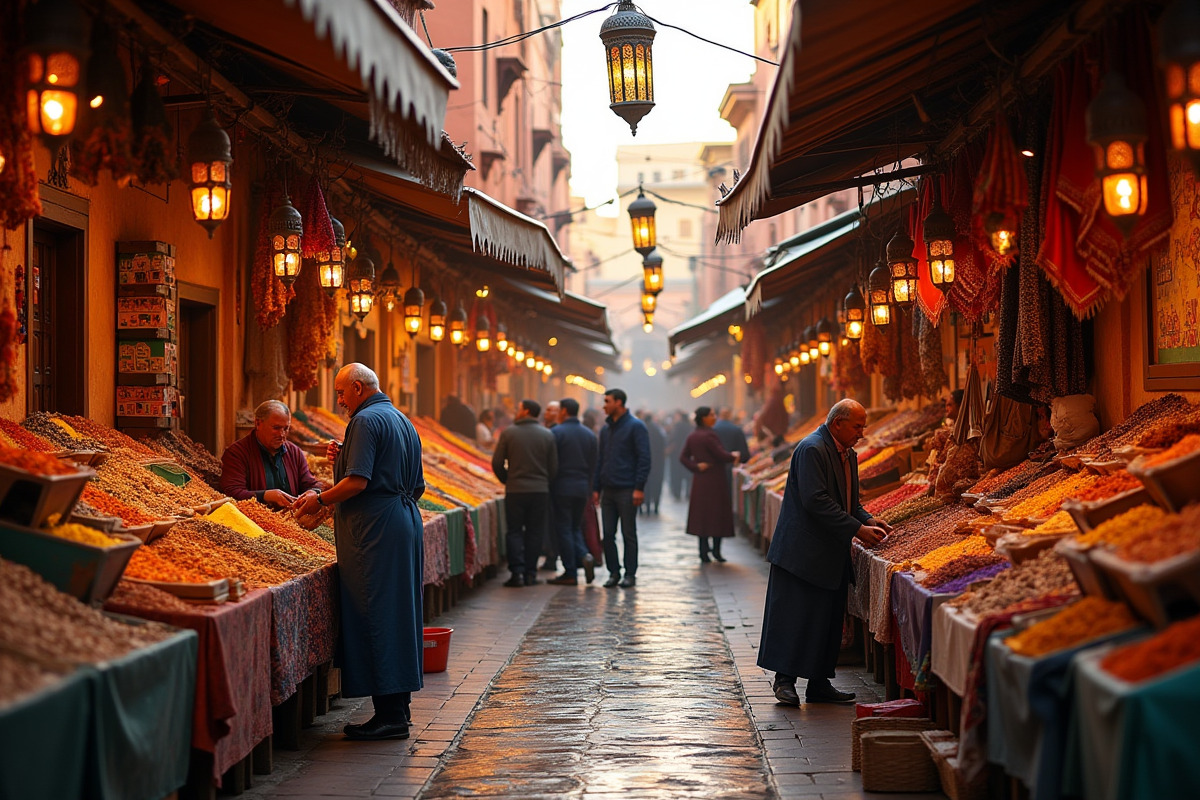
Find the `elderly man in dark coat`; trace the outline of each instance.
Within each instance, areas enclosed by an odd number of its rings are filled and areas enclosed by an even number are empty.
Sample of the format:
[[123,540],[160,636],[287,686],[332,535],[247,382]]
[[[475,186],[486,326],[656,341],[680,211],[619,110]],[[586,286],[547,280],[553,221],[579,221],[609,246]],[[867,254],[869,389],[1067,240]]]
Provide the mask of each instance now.
[[840,647],[848,587],[853,575],[851,565],[851,540],[858,537],[866,546],[874,546],[891,531],[889,524],[873,519],[860,503],[857,461],[853,446],[861,437],[866,421],[866,411],[857,401],[845,399],[832,406],[825,424],[799,442],[793,454],[781,510],[768,553],[770,568],[758,662],[758,666],[775,672],[773,690],[779,702],[789,705],[800,705],[795,683],[797,677],[807,678],[806,702],[849,702],[856,696],[851,692],[842,692],[831,686]]
[[423,523],[416,503],[425,490],[420,439],[413,425],[379,389],[378,376],[364,364],[352,363],[342,368],[335,377],[336,400],[351,413],[343,444],[330,443],[329,455],[334,461],[335,484],[330,490],[304,493],[293,506],[299,515],[316,514],[323,505],[334,508],[340,599],[340,632],[337,655],[342,674],[342,695],[349,697],[372,696],[375,714],[368,722],[344,726],[346,737],[359,740],[408,739],[411,693],[423,687]]

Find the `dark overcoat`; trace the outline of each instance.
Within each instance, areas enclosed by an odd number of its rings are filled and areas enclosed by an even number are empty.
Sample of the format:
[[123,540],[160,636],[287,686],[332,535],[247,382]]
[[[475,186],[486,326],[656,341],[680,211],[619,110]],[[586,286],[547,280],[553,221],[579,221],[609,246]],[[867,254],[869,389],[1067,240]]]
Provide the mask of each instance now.
[[[724,448],[716,432],[709,427],[697,427],[686,439],[678,461],[693,474],[693,484],[689,502],[689,509],[686,533],[703,537],[730,537],[734,535],[731,489],[723,466],[734,461],[734,456]],[[709,463],[709,468],[704,471],[699,470],[699,463]]]
[[416,691],[423,687],[423,525],[416,501],[424,493],[421,442],[412,424],[381,391],[364,401],[350,418],[342,448],[333,464],[336,482],[350,474],[368,479],[365,490],[335,506],[335,527],[339,580],[341,626],[337,658],[342,671],[342,695],[352,697]]

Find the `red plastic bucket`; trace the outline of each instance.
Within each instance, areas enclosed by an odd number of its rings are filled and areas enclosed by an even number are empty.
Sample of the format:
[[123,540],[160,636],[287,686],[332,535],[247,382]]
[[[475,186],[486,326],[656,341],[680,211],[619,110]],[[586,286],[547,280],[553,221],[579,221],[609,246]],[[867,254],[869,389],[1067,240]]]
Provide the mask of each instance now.
[[453,629],[444,627],[424,627],[423,632],[423,673],[444,672],[447,668],[450,640]]

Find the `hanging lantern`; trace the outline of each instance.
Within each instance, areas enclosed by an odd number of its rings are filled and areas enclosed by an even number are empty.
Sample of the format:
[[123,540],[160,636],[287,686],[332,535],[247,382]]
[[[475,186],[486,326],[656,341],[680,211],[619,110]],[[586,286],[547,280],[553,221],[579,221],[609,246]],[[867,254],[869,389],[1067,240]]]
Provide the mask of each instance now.
[[847,339],[855,340],[861,339],[863,334],[866,310],[866,302],[856,283],[845,297],[843,303],[843,309],[845,317],[845,327]]
[[889,300],[890,284],[890,277],[887,267],[880,263],[870,273],[868,281],[868,298],[871,322],[878,328],[883,328],[890,324],[891,318],[891,308]]
[[74,0],[43,0],[29,6],[25,18],[26,40],[18,54],[23,61],[26,80],[26,114],[29,132],[46,137],[52,143],[73,133],[78,119],[81,95],[84,90],[84,67],[89,54],[90,18]]
[[810,361],[814,361],[820,356],[819,347],[819,340],[816,326],[809,326],[804,330],[802,345],[802,349],[808,353]]
[[834,323],[827,318],[822,318],[816,325],[819,355],[825,357],[829,357],[832,351],[833,339],[837,329]]
[[402,299],[400,295],[400,279],[397,271],[393,263],[389,261],[388,265],[383,271],[379,278],[379,294],[388,313],[393,312]]
[[811,355],[809,350],[801,348],[798,359],[800,366],[805,366],[810,364],[813,360],[814,356]]
[[544,376],[550,377],[553,373],[553,368],[550,363],[546,363],[543,369]]
[[526,355],[524,346],[518,343],[516,346],[515,352],[512,354],[515,362],[519,364],[523,363]]
[[507,351],[509,347],[509,343],[506,330],[503,324],[497,324],[496,341],[497,350],[503,353]]
[[534,366],[535,371],[539,372],[543,371],[545,365],[545,361],[541,358],[536,358]]
[[1094,148],[1096,160],[1096,174],[1100,182],[1104,211],[1126,236],[1146,210],[1147,196],[1144,144],[1148,136],[1145,103],[1129,89],[1122,74],[1111,72],[1103,80],[1101,88],[1086,109],[1087,140]]
[[783,358],[781,356],[777,356],[774,360],[773,369],[774,373],[778,376],[782,376],[785,370]]
[[645,291],[656,295],[662,291],[663,287],[662,257],[655,251],[646,256],[643,261],[644,281]]
[[990,247],[1000,256],[1008,256],[1016,247],[1017,232],[1006,223],[1004,214],[999,212],[992,212],[984,219],[984,230],[988,234]]
[[525,362],[525,366],[529,369],[534,369],[537,360],[535,355],[531,352],[527,352]]
[[515,346],[510,342],[505,352],[507,356],[511,359],[515,359],[515,354],[516,350]]
[[798,344],[793,344],[791,350],[788,360],[788,366],[792,369],[798,368],[801,364],[801,352],[807,353],[807,350]]
[[216,119],[212,109],[208,107],[203,118],[188,137],[188,161],[190,165],[190,195],[194,220],[207,229],[210,240],[221,222],[228,218],[230,197],[232,156],[229,136]]
[[656,310],[656,296],[648,291],[644,291],[641,297],[641,306],[644,313],[654,313]]
[[466,344],[466,335],[467,313],[460,299],[449,318],[449,334],[451,343],[457,346],[462,346]]
[[949,291],[955,280],[954,240],[957,234],[953,218],[945,210],[937,200],[933,208],[923,222],[923,236],[930,273],[931,282],[939,289],[945,292]]
[[[287,286],[296,280],[301,266],[301,240],[303,229],[303,222],[300,212],[290,203],[290,199],[285,192],[282,204],[272,212],[268,225],[271,236],[274,275]],[[374,279],[374,263],[370,279]]]
[[1165,72],[1166,96],[1173,149],[1189,158],[1194,173],[1200,177],[1200,0],[1175,0],[1162,14],[1158,27],[1159,61]]
[[887,244],[886,255],[891,284],[892,298],[896,306],[904,307],[909,305],[915,300],[917,288],[917,261],[912,254],[915,246],[913,240],[902,227]]
[[610,109],[629,124],[632,134],[636,135],[637,124],[654,106],[653,88],[652,45],[656,31],[650,19],[639,11],[631,0],[621,0],[615,12],[603,22],[600,32],[600,37],[605,47],[610,93]]
[[416,336],[420,331],[422,324],[422,310],[424,302],[424,293],[418,286],[414,285],[404,295],[403,300],[405,329],[411,338]]
[[342,223],[330,215],[330,220],[333,231],[333,244],[329,250],[318,251],[316,258],[320,285],[331,295],[343,286],[344,280],[346,240],[345,230]]
[[349,304],[349,309],[361,321],[369,314],[373,307],[376,293],[375,265],[373,261],[365,255],[361,255],[352,261],[349,267],[347,277]]
[[481,313],[476,316],[475,332],[474,332],[476,347],[479,352],[486,352],[490,350],[491,346],[491,342],[489,324],[485,315]]
[[431,304],[429,312],[429,333],[431,341],[437,343],[444,340],[446,333],[446,328],[447,306],[440,297],[436,297]]
[[650,311],[650,312],[643,311],[643,331],[648,334],[653,331],[654,312]]
[[[628,212],[631,220],[633,243],[634,249],[645,258],[649,259],[656,246],[655,204],[645,196],[639,187],[639,196],[629,205]],[[661,256],[657,261],[661,266]]]

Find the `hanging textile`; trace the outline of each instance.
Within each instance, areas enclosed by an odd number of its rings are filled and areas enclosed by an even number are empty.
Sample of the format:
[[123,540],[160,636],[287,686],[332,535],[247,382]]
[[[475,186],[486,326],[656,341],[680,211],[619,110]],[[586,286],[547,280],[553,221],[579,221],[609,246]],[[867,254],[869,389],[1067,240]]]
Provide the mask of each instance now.
[[0,227],[14,230],[42,213],[31,135],[28,131],[23,93],[24,77],[19,67],[17,55],[21,40],[20,3],[0,3],[0,152],[7,163],[0,173]]
[[920,353],[920,371],[924,396],[937,397],[943,388],[950,384],[943,362],[941,334],[930,320],[921,310],[917,309],[914,314],[914,325]]
[[1000,270],[979,248],[975,239],[970,234],[972,223],[973,184],[984,154],[983,143],[977,140],[961,149],[949,165],[945,186],[947,190],[943,197],[945,208],[953,219],[959,235],[955,240],[956,280],[947,297],[950,307],[962,314],[967,322],[976,322],[985,314],[995,310],[999,300]]
[[942,175],[934,175],[922,181],[917,201],[908,207],[908,230],[916,243],[915,252],[918,262],[917,268],[918,278],[916,305],[922,313],[934,326],[938,325],[947,302],[945,294],[933,284],[930,275],[927,249],[925,245],[923,223],[933,208],[935,197],[946,197],[945,180]]
[[900,342],[901,370],[901,388],[904,399],[913,399],[925,393],[925,385],[918,333],[920,322],[924,317],[919,308],[913,306],[907,313],[907,317],[897,331]]
[[297,206],[302,215],[303,229],[301,244],[301,255],[303,259],[316,259],[318,253],[330,251],[334,243],[334,233],[330,215],[315,171],[309,182],[300,202]]
[[981,378],[977,366],[974,351],[974,342],[972,342],[971,362],[968,371],[963,397],[951,436],[953,442],[960,445],[968,441],[977,440],[982,437],[984,415],[986,406]]
[[999,309],[994,341],[996,361],[996,394],[1019,400],[1028,400],[1028,395],[1022,386],[1015,386],[1012,380],[1020,296],[1020,277],[1019,270],[1008,270],[1003,273],[1000,295]]
[[1015,254],[1027,244],[1018,240],[1015,247],[1004,255],[997,254],[990,246],[990,236],[986,227],[997,222],[1004,229],[1014,231],[1018,229],[1023,211],[1029,204],[1029,188],[1021,158],[1012,139],[1009,122],[1000,109],[990,130],[984,161],[975,182],[973,199],[972,234],[976,241],[990,259],[1003,267],[1011,264]]

